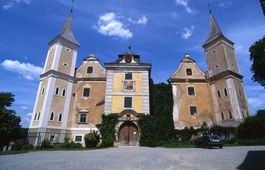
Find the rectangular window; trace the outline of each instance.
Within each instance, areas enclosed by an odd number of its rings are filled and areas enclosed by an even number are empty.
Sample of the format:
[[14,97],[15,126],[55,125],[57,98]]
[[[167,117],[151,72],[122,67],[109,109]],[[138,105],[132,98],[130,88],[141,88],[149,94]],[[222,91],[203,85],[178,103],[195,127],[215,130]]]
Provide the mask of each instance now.
[[86,123],[87,121],[87,113],[80,113],[80,123]]
[[224,114],[225,113],[221,112],[221,117],[223,121],[224,119]]
[[196,106],[190,106],[190,115],[195,116],[197,115],[197,110]]
[[82,136],[75,136],[75,142],[81,142],[82,140]]
[[83,91],[83,97],[89,97],[90,93],[90,88],[84,88]]
[[190,76],[191,74],[192,76],[192,69],[188,68],[186,70],[186,74]]
[[218,97],[220,98],[221,97],[220,92],[218,89]]
[[188,87],[188,95],[190,95],[194,96],[195,95],[195,91],[194,87]]
[[132,80],[132,73],[126,73],[125,76],[125,80]]
[[50,137],[50,141],[52,144],[55,140],[55,135],[51,135]]
[[89,74],[93,73],[93,67],[88,67],[87,70],[88,75]]
[[125,97],[124,100],[124,108],[132,108],[132,97]]

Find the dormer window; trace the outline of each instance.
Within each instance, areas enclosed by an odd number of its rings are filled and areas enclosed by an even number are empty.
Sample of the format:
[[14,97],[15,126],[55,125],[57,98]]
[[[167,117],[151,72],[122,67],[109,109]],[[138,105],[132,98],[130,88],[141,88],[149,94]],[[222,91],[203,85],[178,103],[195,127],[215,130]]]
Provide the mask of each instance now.
[[89,74],[93,73],[93,67],[87,67],[87,73]]
[[132,73],[126,73],[125,76],[125,80],[132,80]]
[[189,76],[193,75],[192,74],[192,69],[191,68],[187,68],[186,70],[186,74]]

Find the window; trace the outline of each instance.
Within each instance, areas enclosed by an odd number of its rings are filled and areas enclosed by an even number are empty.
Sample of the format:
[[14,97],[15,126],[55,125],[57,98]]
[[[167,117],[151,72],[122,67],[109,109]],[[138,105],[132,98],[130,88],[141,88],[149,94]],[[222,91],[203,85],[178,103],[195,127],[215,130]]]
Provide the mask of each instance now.
[[87,120],[87,113],[80,113],[80,123],[86,123],[87,122],[86,118]]
[[75,136],[75,142],[81,142],[82,140],[82,136]]
[[66,48],[64,49],[68,52],[72,51],[68,48]]
[[192,75],[192,69],[188,68],[186,69],[186,73],[188,76]]
[[50,135],[50,142],[54,142],[55,140],[55,135]]
[[195,91],[194,87],[188,87],[188,95],[190,95],[194,96],[195,95]]
[[124,108],[132,108],[132,97],[125,97],[124,100]]
[[65,95],[66,90],[64,89],[63,88],[62,95],[62,96],[66,96]]
[[231,111],[229,111],[229,118],[232,119],[233,119],[233,117]]
[[224,93],[226,97],[227,95],[227,90],[228,89],[224,88]]
[[197,110],[196,106],[190,106],[190,115],[195,116],[197,115]]
[[51,122],[54,118],[54,114],[55,113],[51,112],[50,118]]
[[56,87],[55,94],[55,95],[59,95],[59,87]]
[[132,80],[132,73],[126,73],[125,76],[125,80]]
[[45,89],[43,86],[42,90],[41,95],[44,95]]
[[37,113],[35,113],[34,119],[35,121],[37,117]]
[[218,96],[220,99],[221,95],[219,89],[218,92]]
[[83,93],[83,97],[89,97],[90,93],[90,88],[84,88]]
[[58,119],[59,122],[63,121],[62,120],[62,113],[60,113]]
[[68,65],[68,63],[64,62],[63,61],[63,66],[67,67]]
[[87,67],[87,73],[89,74],[93,73],[93,67]]
[[39,120],[40,116],[40,112],[39,111],[37,120]]
[[224,119],[224,114],[225,113],[221,112],[221,117],[223,121]]

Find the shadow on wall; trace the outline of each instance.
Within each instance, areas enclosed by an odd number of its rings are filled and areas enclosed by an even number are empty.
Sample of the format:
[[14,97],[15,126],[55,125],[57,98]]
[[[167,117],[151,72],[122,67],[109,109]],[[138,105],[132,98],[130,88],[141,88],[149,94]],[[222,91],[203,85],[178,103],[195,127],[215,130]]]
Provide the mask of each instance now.
[[237,169],[242,170],[263,170],[265,166],[265,151],[249,151],[247,154],[246,158],[244,160],[237,168]]

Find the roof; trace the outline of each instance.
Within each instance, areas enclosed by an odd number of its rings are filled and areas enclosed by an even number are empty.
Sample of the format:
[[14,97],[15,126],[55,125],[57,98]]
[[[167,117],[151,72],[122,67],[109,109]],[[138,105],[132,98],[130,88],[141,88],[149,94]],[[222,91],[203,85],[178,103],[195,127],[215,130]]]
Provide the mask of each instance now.
[[61,31],[49,44],[50,44],[59,39],[65,40],[69,42],[74,44],[74,45],[78,47],[81,45],[79,43],[76,39],[73,34],[72,27],[72,11],[71,11],[65,22],[64,26]]
[[230,43],[233,44],[233,42],[227,38],[225,37],[220,28],[215,18],[211,13],[210,15],[210,25],[209,34],[207,39],[203,46],[203,47],[206,46],[206,45],[220,37],[224,39]]
[[87,56],[89,57],[84,58],[83,61],[99,61],[99,59],[95,57],[93,53],[91,53]]

